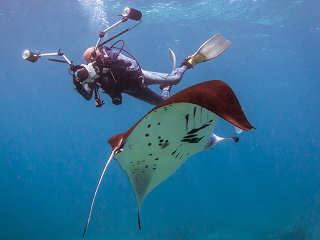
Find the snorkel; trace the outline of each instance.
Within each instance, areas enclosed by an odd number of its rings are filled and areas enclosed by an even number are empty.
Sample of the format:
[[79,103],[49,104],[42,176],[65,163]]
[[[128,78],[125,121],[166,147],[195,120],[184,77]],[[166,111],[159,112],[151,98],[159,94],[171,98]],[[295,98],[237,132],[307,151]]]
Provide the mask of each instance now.
[[[117,22],[112,25],[101,32],[99,33],[99,37],[95,46],[96,49],[101,46],[109,42],[123,34],[131,30],[141,23],[141,21],[142,13],[138,10],[129,7],[125,7],[122,14],[118,14],[123,18]],[[61,57],[64,59],[48,58],[49,62],[50,61],[68,64],[71,69],[72,69],[73,64],[72,63],[60,49],[56,52],[46,53],[34,52],[28,49],[25,49],[22,55],[22,58],[27,61],[34,63],[37,62],[40,57],[47,57],[56,56]],[[129,18],[130,19],[137,22],[136,24],[116,34],[108,39],[102,43],[101,42],[106,33],[108,32],[122,23],[126,22]]]

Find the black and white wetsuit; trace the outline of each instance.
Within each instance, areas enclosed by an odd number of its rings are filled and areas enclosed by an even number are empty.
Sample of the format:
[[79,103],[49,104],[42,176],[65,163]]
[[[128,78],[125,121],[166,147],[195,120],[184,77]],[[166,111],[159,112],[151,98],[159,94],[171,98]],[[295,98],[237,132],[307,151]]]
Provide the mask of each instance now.
[[98,73],[93,79],[95,80],[81,83],[80,82],[74,81],[77,90],[85,99],[90,100],[93,94],[96,84],[100,86],[106,94],[107,93],[111,98],[113,103],[118,105],[122,103],[122,93],[125,93],[139,99],[151,104],[156,105],[162,102],[165,99],[160,95],[148,88],[149,85],[158,84],[163,87],[167,86],[171,86],[179,83],[185,71],[191,67],[184,64],[180,67],[170,74],[148,71],[141,69],[137,61],[118,52],[118,50],[110,49],[105,47],[99,50],[103,52],[103,55],[99,56],[92,64],[96,64],[99,68]]

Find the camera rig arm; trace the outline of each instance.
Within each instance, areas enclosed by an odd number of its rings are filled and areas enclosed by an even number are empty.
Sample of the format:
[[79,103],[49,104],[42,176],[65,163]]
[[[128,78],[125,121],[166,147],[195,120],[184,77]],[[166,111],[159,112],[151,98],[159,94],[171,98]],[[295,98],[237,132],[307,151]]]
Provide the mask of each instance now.
[[[129,7],[125,7],[122,14],[118,15],[122,17],[119,21],[108,27],[99,34],[99,38],[97,42],[95,47],[96,49],[100,46],[105,44],[110,41],[116,38],[134,28],[139,24],[141,23],[141,21],[142,13],[138,10]],[[59,50],[56,52],[42,53],[38,52],[34,52],[28,49],[23,52],[22,59],[23,57],[23,59],[33,63],[37,61],[40,57],[47,57],[56,56],[61,57],[64,59],[48,58],[49,62],[50,61],[68,64],[70,68],[68,69],[72,69],[73,65],[73,64],[65,54]],[[125,22],[129,19],[139,22],[134,25],[126,29],[119,33],[118,33],[101,43],[102,40],[106,33],[117,26],[124,22]]]
[[[140,11],[133,8],[127,7],[125,7],[122,14],[119,14],[119,16],[122,16],[122,19],[110,26],[106,28],[106,29],[99,33],[99,38],[95,46],[96,49],[100,46],[112,40],[126,32],[136,27],[141,21],[142,14]],[[122,23],[127,21],[128,19],[135,20],[133,21],[138,21],[138,23],[131,27],[126,29],[123,31],[115,35],[109,39],[101,43],[102,39],[108,31],[109,31]]]
[[49,61],[59,62],[69,64],[67,65],[72,65],[72,61],[69,60],[69,59],[60,49],[56,52],[47,53],[33,52],[30,50],[28,49],[24,51],[22,57],[23,59],[34,63],[35,62],[41,57],[57,56],[61,56],[64,60],[55,59],[51,58],[48,58]]

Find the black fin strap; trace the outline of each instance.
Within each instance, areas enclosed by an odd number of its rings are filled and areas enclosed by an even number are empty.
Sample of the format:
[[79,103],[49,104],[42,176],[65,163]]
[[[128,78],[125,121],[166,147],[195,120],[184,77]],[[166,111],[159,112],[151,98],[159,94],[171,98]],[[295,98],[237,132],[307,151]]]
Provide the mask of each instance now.
[[141,231],[141,226],[140,213],[140,207],[138,210],[138,223],[139,231]]

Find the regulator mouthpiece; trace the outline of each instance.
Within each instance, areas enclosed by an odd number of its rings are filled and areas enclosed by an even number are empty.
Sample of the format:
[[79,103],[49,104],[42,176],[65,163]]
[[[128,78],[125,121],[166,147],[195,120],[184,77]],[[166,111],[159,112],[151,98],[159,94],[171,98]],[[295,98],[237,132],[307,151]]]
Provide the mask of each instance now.
[[142,15],[142,13],[140,11],[133,8],[127,7],[125,7],[123,11],[122,16],[133,20],[138,21],[141,19]]
[[24,51],[22,57],[23,59],[31,62],[35,62],[39,59],[40,55],[39,53],[33,53],[30,49],[29,51],[28,49]]

